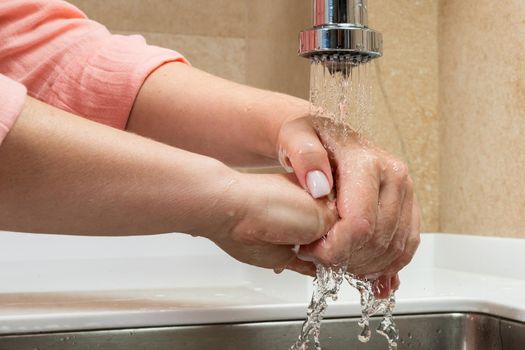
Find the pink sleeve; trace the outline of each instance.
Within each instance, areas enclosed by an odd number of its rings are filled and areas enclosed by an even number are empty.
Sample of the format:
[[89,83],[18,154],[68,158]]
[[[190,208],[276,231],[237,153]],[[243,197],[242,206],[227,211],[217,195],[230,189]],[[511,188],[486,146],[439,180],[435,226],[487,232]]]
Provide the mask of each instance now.
[[149,74],[164,63],[173,61],[188,62],[179,53],[163,48],[147,45],[142,37],[137,35],[131,36],[113,35],[102,25],[90,20],[79,10],[66,2],[58,0],[1,0],[0,5],[0,73],[25,85],[29,95],[59,108],[117,128],[125,128],[134,101],[142,84]]
[[26,88],[22,85],[0,74],[0,145],[14,124],[18,116],[22,111],[26,98]]

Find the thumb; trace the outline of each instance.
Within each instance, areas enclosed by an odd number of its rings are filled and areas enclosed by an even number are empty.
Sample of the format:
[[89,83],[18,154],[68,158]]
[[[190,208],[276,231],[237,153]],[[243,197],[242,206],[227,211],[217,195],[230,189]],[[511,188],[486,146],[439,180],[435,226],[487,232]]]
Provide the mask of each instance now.
[[315,198],[320,198],[326,196],[330,193],[333,186],[333,178],[328,153],[324,147],[310,122],[307,118],[300,118],[287,123],[283,128],[280,139],[281,161],[283,166],[292,168],[301,186],[311,194]]

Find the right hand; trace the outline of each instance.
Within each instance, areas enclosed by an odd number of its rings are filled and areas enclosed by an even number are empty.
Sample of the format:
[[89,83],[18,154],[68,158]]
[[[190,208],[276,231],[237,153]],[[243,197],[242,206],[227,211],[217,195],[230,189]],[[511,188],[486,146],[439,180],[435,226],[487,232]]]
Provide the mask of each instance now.
[[277,271],[289,269],[308,275],[315,275],[315,266],[311,263],[299,260],[294,249],[295,245],[305,245],[316,241],[325,235],[337,220],[337,211],[334,203],[326,199],[317,200],[312,198],[310,194],[301,188],[293,174],[281,175],[239,174],[239,180],[232,187],[234,188],[230,199],[236,202],[237,209],[228,213],[235,222],[229,229],[216,233],[211,239],[222,249],[239,261],[265,268],[271,268]]
[[[282,162],[293,169],[303,188],[314,188],[309,192],[315,197],[325,197],[335,185],[337,196],[337,207],[340,218],[324,239],[301,248],[300,256],[309,261],[316,261],[328,266],[333,265],[347,264],[351,273],[372,278],[379,277],[377,296],[388,297],[390,290],[395,289],[399,286],[398,272],[411,261],[419,244],[420,238],[420,227],[419,209],[414,194],[413,182],[409,174],[407,165],[395,157],[378,148],[356,132],[343,136],[338,132],[340,125],[327,126],[332,120],[327,119],[321,132],[317,133],[311,118],[293,119],[283,125],[278,141],[280,153],[286,155]],[[308,178],[314,171],[324,175],[325,180],[320,182],[325,186],[309,186]]]

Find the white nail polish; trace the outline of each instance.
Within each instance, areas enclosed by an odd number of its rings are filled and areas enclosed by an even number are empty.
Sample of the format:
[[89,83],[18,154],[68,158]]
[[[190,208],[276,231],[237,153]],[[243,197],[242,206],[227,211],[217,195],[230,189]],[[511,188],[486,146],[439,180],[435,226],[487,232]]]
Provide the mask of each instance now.
[[320,198],[325,196],[329,194],[331,190],[328,180],[326,176],[322,171],[316,170],[317,171],[312,171],[307,174],[307,184],[310,194],[315,198]]

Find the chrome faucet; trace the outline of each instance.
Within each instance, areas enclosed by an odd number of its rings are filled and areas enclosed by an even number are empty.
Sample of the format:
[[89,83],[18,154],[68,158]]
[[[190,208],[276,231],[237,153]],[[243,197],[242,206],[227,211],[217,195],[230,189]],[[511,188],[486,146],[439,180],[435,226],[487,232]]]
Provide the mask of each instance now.
[[300,32],[300,42],[299,55],[311,58],[322,58],[330,60],[352,62],[356,64],[365,63],[370,60],[381,56],[383,52],[383,42],[381,33],[368,28],[368,13],[367,0],[313,0],[313,28]]

